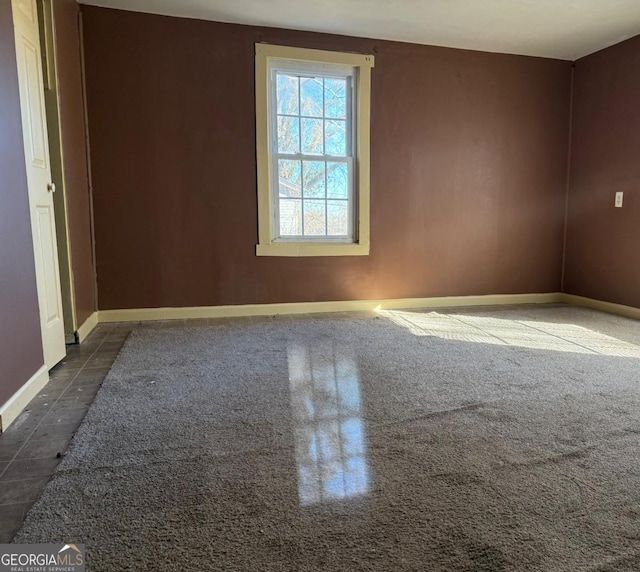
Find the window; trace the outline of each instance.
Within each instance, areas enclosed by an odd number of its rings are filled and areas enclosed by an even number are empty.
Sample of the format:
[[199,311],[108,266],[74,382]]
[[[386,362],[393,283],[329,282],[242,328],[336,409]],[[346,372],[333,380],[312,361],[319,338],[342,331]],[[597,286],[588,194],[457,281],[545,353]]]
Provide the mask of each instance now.
[[256,250],[257,255],[286,256],[368,255],[369,251],[369,143],[370,73],[374,56],[256,44],[256,124],[258,175],[259,243]]

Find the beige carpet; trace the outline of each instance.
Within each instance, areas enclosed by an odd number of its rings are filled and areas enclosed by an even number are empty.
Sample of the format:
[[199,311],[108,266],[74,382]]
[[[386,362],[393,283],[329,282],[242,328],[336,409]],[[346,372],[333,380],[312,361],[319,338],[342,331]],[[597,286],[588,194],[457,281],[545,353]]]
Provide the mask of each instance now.
[[153,570],[286,571],[640,571],[640,337],[637,322],[568,307],[524,308],[428,313],[388,312],[375,319],[274,322],[240,326],[136,330],[128,340],[51,482],[28,516],[14,542],[73,542],[86,544],[91,571]]

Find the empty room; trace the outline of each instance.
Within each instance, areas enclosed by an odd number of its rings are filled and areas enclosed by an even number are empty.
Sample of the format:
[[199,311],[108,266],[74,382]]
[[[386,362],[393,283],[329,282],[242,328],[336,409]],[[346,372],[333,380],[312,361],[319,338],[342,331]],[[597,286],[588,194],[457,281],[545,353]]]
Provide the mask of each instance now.
[[640,7],[638,0],[396,0],[325,0],[316,3],[288,0],[0,0],[0,571],[299,571],[628,572],[640,570]]

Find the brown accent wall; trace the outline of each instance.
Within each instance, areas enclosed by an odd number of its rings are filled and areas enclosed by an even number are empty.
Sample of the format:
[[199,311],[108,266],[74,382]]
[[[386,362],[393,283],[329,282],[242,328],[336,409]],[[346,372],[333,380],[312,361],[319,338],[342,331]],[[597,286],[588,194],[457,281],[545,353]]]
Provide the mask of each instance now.
[[64,166],[65,196],[67,203],[68,218],[77,322],[79,327],[96,309],[96,289],[93,250],[92,221],[87,156],[82,68],[81,63],[81,43],[79,29],[79,6],[75,0],[57,0],[53,3],[56,34],[56,44],[59,99]]
[[[570,92],[570,62],[458,50],[373,40],[190,20],[82,6],[85,28],[86,75],[91,143],[99,307],[106,309],[510,293],[551,292],[560,288]],[[254,42],[262,42],[376,54],[372,80],[371,179],[371,255],[367,257],[323,258],[286,258],[256,257],[257,224],[255,155]]]
[[[565,273],[565,292],[640,308],[640,73],[640,36],[576,61],[575,73],[573,127]],[[624,208],[614,208],[615,191],[624,191]]]
[[41,338],[28,198],[22,131],[11,4],[11,0],[0,0],[0,405],[4,404],[44,363]]

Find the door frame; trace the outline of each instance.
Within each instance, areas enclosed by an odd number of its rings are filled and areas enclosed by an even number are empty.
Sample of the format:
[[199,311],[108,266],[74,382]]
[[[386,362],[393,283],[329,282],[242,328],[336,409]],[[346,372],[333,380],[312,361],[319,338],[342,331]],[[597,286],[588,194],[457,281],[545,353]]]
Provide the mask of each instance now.
[[37,0],[11,0],[12,14],[16,51],[21,120],[23,131],[23,147],[27,179],[30,219],[34,253],[34,265],[38,296],[38,304],[44,362],[47,369],[51,369],[65,357],[65,327],[62,301],[56,226],[56,215],[54,206],[55,186],[52,181],[49,153],[49,137],[47,125],[40,25]]
[[77,320],[74,290],[70,233],[64,173],[64,154],[63,150],[56,47],[55,20],[53,14],[52,0],[36,0],[39,21],[45,105],[48,133],[50,166],[52,180],[56,186],[54,197],[54,216],[56,223],[56,234],[65,338],[67,344],[76,342]]

